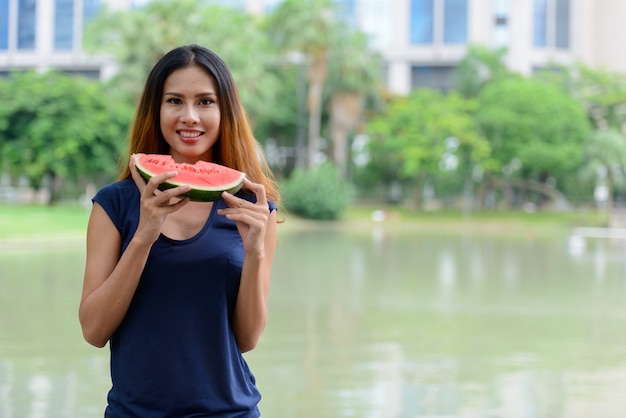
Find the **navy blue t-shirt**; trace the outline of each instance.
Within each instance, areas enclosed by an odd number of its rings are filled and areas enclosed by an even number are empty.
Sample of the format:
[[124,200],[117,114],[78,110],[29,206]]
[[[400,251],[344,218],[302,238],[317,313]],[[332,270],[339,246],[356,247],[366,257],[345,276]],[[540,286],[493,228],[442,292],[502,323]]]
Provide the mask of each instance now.
[[[105,418],[199,417],[254,418],[261,416],[257,406],[261,398],[253,376],[239,349],[230,325],[238,291],[244,254],[240,236],[234,222],[216,213],[217,209],[228,207],[222,199],[214,202],[207,222],[198,234],[187,240],[174,240],[162,235],[153,244],[138,286],[125,318],[110,340],[112,387],[108,395],[108,403]],[[132,180],[124,180],[103,187],[92,200],[102,206],[121,234],[123,252],[133,236],[139,221],[139,191]],[[240,195],[253,201],[255,196]],[[271,202],[268,210],[277,208]]]

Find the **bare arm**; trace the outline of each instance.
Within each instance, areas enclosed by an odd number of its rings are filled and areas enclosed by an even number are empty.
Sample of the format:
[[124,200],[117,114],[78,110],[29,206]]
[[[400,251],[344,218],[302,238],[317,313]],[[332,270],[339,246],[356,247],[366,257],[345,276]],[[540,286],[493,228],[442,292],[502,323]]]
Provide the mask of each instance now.
[[276,246],[276,212],[269,213],[264,187],[258,184],[245,180],[247,187],[257,195],[257,202],[254,204],[225,193],[224,198],[230,207],[219,212],[235,221],[242,238],[245,254],[240,285],[235,310],[233,322],[233,330],[241,352],[249,351],[255,348],[265,327],[267,319],[267,307],[269,294],[271,270]]
[[118,262],[121,243],[121,238],[117,230],[102,207],[95,203],[89,221],[87,236],[87,254],[82,296],[79,311],[79,317],[84,337],[90,344],[99,347],[103,347],[124,318],[138,284],[152,243],[142,243],[137,240],[131,242]]
[[138,176],[131,158],[131,171],[141,194],[141,208],[139,225],[127,248],[120,258],[121,236],[111,220],[100,205],[94,204],[88,225],[86,263],[82,295],[79,310],[79,317],[84,337],[91,345],[103,347],[122,321],[127,311],[138,284],[152,244],[157,239],[166,216],[186,204],[186,199],[170,204],[170,198],[189,190],[185,186],[155,194],[156,187],[167,178],[173,177],[176,173],[167,173],[154,177],[146,184]]
[[234,330],[239,345],[242,352],[250,351],[255,348],[265,327],[267,319],[267,310],[269,294],[271,269],[276,245],[276,215],[275,211],[269,216],[265,238],[265,254],[247,254],[244,260],[240,285],[234,318]]

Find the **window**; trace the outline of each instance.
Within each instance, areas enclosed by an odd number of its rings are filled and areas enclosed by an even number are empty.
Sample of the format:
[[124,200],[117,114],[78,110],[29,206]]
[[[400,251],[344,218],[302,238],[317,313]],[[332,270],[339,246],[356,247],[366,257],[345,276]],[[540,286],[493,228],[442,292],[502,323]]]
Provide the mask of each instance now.
[[533,46],[541,48],[555,48],[566,49],[570,47],[570,0],[534,0],[533,21]]
[[435,43],[456,44],[463,44],[467,42],[468,22],[468,11],[467,0],[411,0],[410,25],[410,40],[411,44],[431,44]]
[[446,91],[453,88],[454,78],[453,80],[455,67],[449,66],[412,66],[411,81],[412,89],[422,88],[426,87]]
[[8,26],[9,0],[0,0],[0,50],[8,50]]
[[555,44],[556,48],[566,49],[569,48],[570,34],[569,36],[570,28],[570,21],[569,17],[570,13],[569,4],[569,0],[556,0],[555,25]]
[[18,0],[18,19],[17,48],[20,49],[35,49],[36,25],[36,0]]
[[434,39],[434,0],[411,0],[410,23],[410,40],[411,44],[432,44]]
[[445,0],[444,5],[444,43],[449,44],[463,44],[467,42],[467,0]]
[[497,47],[502,47],[508,45],[509,39],[508,18],[509,14],[508,7],[508,0],[496,0],[494,4],[494,45]]
[[54,23],[54,50],[69,50],[73,48],[74,6],[74,0],[55,0]]
[[537,47],[545,47],[547,44],[547,0],[534,0],[533,23],[533,45]]
[[93,80],[100,80],[100,70],[96,69],[57,69],[57,70],[69,75],[74,75],[81,76],[88,79]]

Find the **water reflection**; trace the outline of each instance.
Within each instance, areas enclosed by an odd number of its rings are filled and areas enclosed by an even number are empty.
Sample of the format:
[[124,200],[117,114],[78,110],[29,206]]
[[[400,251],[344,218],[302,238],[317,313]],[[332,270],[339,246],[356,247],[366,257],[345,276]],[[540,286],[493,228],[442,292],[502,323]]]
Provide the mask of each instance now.
[[[623,244],[603,240],[586,240],[584,251],[572,254],[567,235],[555,237],[523,237],[397,230],[378,223],[372,228],[345,230],[332,227],[303,230],[281,230],[270,299],[270,320],[259,347],[247,356],[264,396],[261,406],[265,417],[333,418],[338,417],[371,418],[590,418],[622,418],[626,403],[621,396],[626,388],[626,333],[623,325],[626,318],[626,264]],[[84,256],[81,249],[0,253],[0,418],[101,417],[109,384],[108,351],[91,348],[82,339],[76,317]]]
[[11,398],[11,389],[14,384],[14,378],[15,380],[14,371],[12,365],[9,361],[0,362],[0,374],[1,378],[0,383],[0,416],[7,417],[13,416],[13,412],[11,406],[13,402],[10,402]]
[[[624,289],[623,260],[600,241],[589,245],[589,249],[605,257],[583,266],[572,263],[563,237],[547,238],[522,238],[426,235],[417,233],[394,233],[378,228],[371,233],[369,243],[353,232],[351,238],[336,236],[334,231],[314,231],[295,237],[292,242],[310,256],[310,262],[301,258],[288,264],[295,271],[304,264],[318,266],[319,275],[310,278],[330,291],[330,301],[312,291],[299,292],[285,283],[279,283],[291,298],[291,316],[297,317],[297,304],[305,300],[322,307],[319,311],[309,310],[318,328],[316,357],[308,361],[302,377],[308,378],[307,371],[312,371],[317,387],[324,386],[330,391],[316,397],[318,401],[310,416],[399,417],[573,417],[569,404],[587,399],[593,404],[593,393],[572,392],[564,381],[570,372],[599,367],[589,353],[605,352],[608,346],[621,347],[609,369],[624,363],[624,334],[605,335],[603,341],[588,341],[589,333],[607,327],[606,316],[613,322],[622,320],[625,312],[621,303],[608,288],[600,288],[595,298],[590,292],[595,286],[593,278],[601,274],[605,283]],[[324,353],[342,358],[354,380],[337,384],[338,377],[323,368],[328,362],[319,356]],[[348,267],[345,276],[340,265],[332,266],[333,274],[327,275],[321,261],[341,256],[343,250]],[[324,331],[344,332],[343,346],[325,340]],[[323,312],[335,312],[325,326]],[[341,355],[350,346],[351,359]],[[320,241],[315,245],[310,243],[317,236]],[[350,408],[340,408],[347,402]],[[342,389],[332,390],[336,384]]]
[[29,417],[36,418],[41,418],[45,417],[50,405],[50,396],[52,388],[52,384],[47,376],[42,374],[32,376],[28,384],[31,400]]
[[[104,400],[101,395],[106,392],[108,375],[106,353],[91,348],[83,342],[76,316],[80,294],[84,255],[81,248],[67,248],[42,251],[8,250],[0,253],[0,379],[0,418],[85,417],[102,416]],[[95,355],[103,367],[97,367],[85,363]]]

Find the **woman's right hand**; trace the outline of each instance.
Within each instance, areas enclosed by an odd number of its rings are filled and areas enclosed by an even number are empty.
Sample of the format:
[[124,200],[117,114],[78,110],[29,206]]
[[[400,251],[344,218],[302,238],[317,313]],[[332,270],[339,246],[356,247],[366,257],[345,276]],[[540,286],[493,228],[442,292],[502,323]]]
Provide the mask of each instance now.
[[88,225],[85,275],[79,313],[79,317],[84,337],[88,342],[97,347],[103,347],[123,321],[139,282],[152,245],[159,236],[166,216],[184,206],[189,200],[179,196],[189,190],[189,186],[182,186],[161,192],[156,188],[162,182],[175,176],[175,172],[166,173],[153,177],[146,183],[135,167],[135,156],[131,156],[129,166],[132,177],[140,193],[140,217],[138,226],[134,236],[120,257],[122,238],[118,230],[104,209],[96,201],[93,208]]
[[146,182],[136,169],[135,164],[136,155],[132,155],[129,162],[129,166],[132,177],[140,193],[140,220],[134,238],[146,243],[152,244],[160,235],[162,226],[165,220],[167,215],[179,209],[190,201],[188,198],[179,196],[189,191],[191,187],[187,185],[180,186],[162,191],[158,189],[158,186],[165,181],[176,176],[178,172],[172,171],[156,175]]

